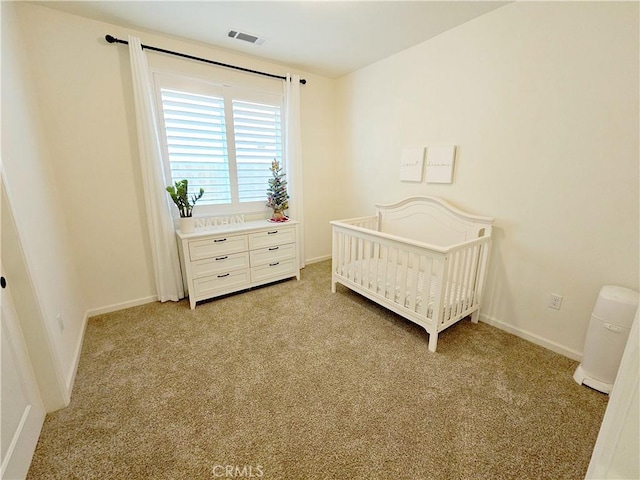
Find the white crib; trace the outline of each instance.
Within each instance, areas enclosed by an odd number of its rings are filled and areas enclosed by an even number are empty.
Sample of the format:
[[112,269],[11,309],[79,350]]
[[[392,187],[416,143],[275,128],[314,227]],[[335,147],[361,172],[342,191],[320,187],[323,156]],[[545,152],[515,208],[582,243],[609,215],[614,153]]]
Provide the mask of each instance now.
[[337,282],[423,327],[429,335],[429,351],[436,352],[438,333],[470,314],[472,322],[478,321],[489,256],[493,218],[471,215],[436,197],[411,197],[392,205],[376,205],[376,215],[330,222],[332,226],[332,292],[336,292]]

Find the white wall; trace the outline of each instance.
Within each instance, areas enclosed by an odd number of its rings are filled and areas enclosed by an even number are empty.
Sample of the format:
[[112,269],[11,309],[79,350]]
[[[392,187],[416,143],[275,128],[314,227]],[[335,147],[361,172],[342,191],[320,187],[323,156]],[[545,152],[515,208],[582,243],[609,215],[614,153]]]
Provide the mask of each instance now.
[[[374,202],[391,202],[415,194],[437,195],[470,212],[496,217],[493,250],[483,319],[576,359],[581,355],[589,317],[601,285],[612,284],[638,289],[639,176],[638,171],[638,4],[634,2],[519,2],[507,5],[412,48],[341,78],[336,85],[336,107],[341,112],[337,124],[341,186],[344,196],[342,217],[372,214]],[[453,185],[401,183],[398,179],[400,153],[404,146],[432,146],[456,144],[459,148]],[[546,307],[550,293],[565,295],[560,312]]]
[[[90,312],[104,311],[153,300],[155,293],[149,249],[136,140],[128,50],[125,46],[108,45],[104,39],[105,33],[126,39],[128,34],[138,35],[144,43],[273,73],[286,74],[290,68],[160,35],[136,31],[63,13],[44,7],[24,3],[16,6],[34,78],[34,94],[38,99],[49,152],[49,158],[73,241],[73,248],[86,294],[86,302]],[[306,257],[311,260],[330,253],[330,233],[328,222],[332,217],[330,202],[320,193],[332,189],[326,170],[327,159],[332,158],[333,132],[333,80],[293,70],[309,80],[301,93],[303,155],[304,159]],[[151,66],[182,70],[186,68],[213,76],[230,75],[226,70],[151,53],[147,56]]]
[[[17,309],[25,336],[29,345],[29,351],[46,409],[52,411],[68,403],[82,341],[86,307],[67,228],[65,212],[51,168],[50,158],[37,99],[33,94],[33,79],[13,5],[5,2],[2,6],[2,150],[3,172],[2,233],[2,261],[7,279],[11,283]],[[62,318],[64,329],[60,328],[57,319],[58,314]]]

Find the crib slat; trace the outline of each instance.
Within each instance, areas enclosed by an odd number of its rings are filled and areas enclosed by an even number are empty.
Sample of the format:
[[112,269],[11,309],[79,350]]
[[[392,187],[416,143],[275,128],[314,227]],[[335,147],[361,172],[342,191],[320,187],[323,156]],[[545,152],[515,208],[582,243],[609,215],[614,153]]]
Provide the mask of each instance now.
[[357,246],[358,270],[359,274],[358,276],[360,285],[364,285],[365,266],[364,249],[364,240],[358,237]]
[[371,289],[373,292],[378,293],[379,271],[380,263],[379,259],[380,253],[380,244],[374,241],[372,249],[372,258],[373,266],[371,274],[372,275],[371,282]]
[[361,271],[362,275],[362,284],[365,288],[369,288],[369,267],[370,263],[369,256],[369,247],[370,240],[363,239],[361,243],[362,247],[362,251],[360,252],[362,269]]
[[349,262],[352,267],[351,278],[349,280],[356,281],[357,276],[356,274],[358,266],[357,259],[357,238],[350,235],[349,239],[350,249],[350,255]]
[[450,309],[450,313],[449,318],[453,317],[457,314],[458,308],[458,294],[460,286],[460,273],[462,268],[463,258],[463,252],[457,250],[455,253],[456,260],[454,268],[454,272],[451,278],[451,288]]
[[476,305],[480,304],[480,297],[482,290],[482,285],[483,265],[487,266],[486,265],[487,257],[486,259],[485,251],[489,252],[488,251],[488,245],[476,245],[476,267],[472,277],[473,285],[473,304]]
[[387,297],[386,286],[388,282],[387,278],[388,278],[389,251],[389,246],[385,245],[382,250],[381,260],[382,264],[382,270],[379,275],[379,282],[380,282],[379,286],[380,290],[379,293],[385,297]]
[[334,274],[341,275],[342,271],[342,266],[343,264],[340,252],[341,251],[341,247],[340,243],[341,239],[341,233],[338,229],[334,228],[333,233],[333,237],[332,268]]
[[416,310],[417,299],[418,291],[418,285],[420,270],[420,257],[414,253],[410,253],[410,270],[409,268],[410,275],[410,279],[411,287],[409,295],[409,303],[408,308],[415,312]]
[[456,270],[458,263],[459,259],[457,254],[454,250],[451,255],[451,261],[449,265],[449,271],[447,289],[446,313],[443,320],[447,320],[451,317],[452,313],[452,308],[454,299],[455,281]]
[[338,273],[342,275],[345,274],[344,270],[346,262],[345,260],[344,247],[345,235],[341,231],[338,235]]
[[405,307],[406,291],[407,284],[408,254],[406,251],[402,250],[400,252],[399,264],[400,262],[400,274],[397,280],[399,284],[399,290],[397,287],[394,291],[398,291],[398,297],[396,302]]
[[443,323],[448,320],[451,316],[452,306],[455,298],[454,285],[456,266],[458,265],[459,259],[458,252],[454,251],[450,255],[448,266],[446,289],[445,306],[444,310],[444,314],[440,322]]
[[466,308],[471,308],[475,304],[476,294],[476,290],[475,273],[478,268],[479,264],[479,246],[475,244],[471,250],[471,256],[470,261],[469,270],[467,274],[467,297]]
[[353,274],[353,270],[351,250],[351,246],[352,238],[351,234],[345,234],[344,239],[344,250],[345,262],[348,267],[344,275],[351,280]]
[[460,301],[460,313],[466,309],[468,305],[469,295],[469,289],[470,285],[468,281],[469,272],[471,268],[472,262],[472,249],[466,248],[464,254],[463,271],[461,272],[460,289],[460,295],[459,293]]
[[450,314],[450,308],[451,300],[450,302],[451,292],[451,279],[453,272],[453,268],[455,264],[455,252],[449,255],[449,261],[447,265],[447,281],[444,287],[445,291],[444,299],[445,303],[443,306],[443,314],[441,320],[440,318],[442,324],[445,320],[449,318]]
[[466,279],[467,271],[469,267],[469,258],[470,252],[468,248],[465,248],[462,252],[462,267],[460,270],[460,279],[458,282],[456,296],[457,301],[456,316],[460,314],[464,311],[467,301],[467,284]]
[[343,271],[343,275],[348,278],[350,277],[349,269],[348,268],[350,259],[349,258],[349,247],[348,242],[349,234],[343,234],[341,241],[341,250]]
[[349,234],[345,233],[342,238],[342,248],[343,252],[344,264],[348,264],[350,260],[349,257],[348,239],[348,235]]
[[489,244],[484,245],[478,245],[478,259],[476,271],[474,274],[474,304],[480,304],[483,287],[484,280],[487,272],[486,271],[487,264],[489,257]]
[[373,270],[375,266],[373,262],[373,257],[374,243],[368,239],[366,243],[365,253],[367,261],[366,272],[367,270],[367,276],[366,283],[368,289],[373,281]]
[[446,300],[445,300],[447,285],[449,283],[448,274],[450,259],[450,255],[445,255],[442,260],[438,260],[438,264],[435,270],[437,279],[436,282],[433,307],[432,321],[436,331],[443,322],[445,311],[445,306]]
[[399,251],[395,246],[392,250],[391,261],[391,268],[386,278],[385,279],[386,297],[390,300],[395,302],[396,283],[398,271]]
[[433,264],[433,260],[426,257],[421,257],[424,261],[424,265],[422,268],[423,273],[422,298],[420,309],[420,313],[426,317],[428,317],[428,312],[429,304],[433,304],[433,300],[430,295],[431,289],[431,285]]

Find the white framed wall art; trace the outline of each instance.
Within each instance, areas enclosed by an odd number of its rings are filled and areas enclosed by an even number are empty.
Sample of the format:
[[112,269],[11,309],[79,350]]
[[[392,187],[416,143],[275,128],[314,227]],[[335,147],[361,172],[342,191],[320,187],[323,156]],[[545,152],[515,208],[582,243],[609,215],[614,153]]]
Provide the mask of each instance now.
[[402,151],[400,171],[400,181],[417,182],[422,182],[424,166],[425,147],[405,147]]
[[453,180],[454,165],[456,152],[456,145],[451,146],[427,147],[426,183],[432,183],[451,184]]

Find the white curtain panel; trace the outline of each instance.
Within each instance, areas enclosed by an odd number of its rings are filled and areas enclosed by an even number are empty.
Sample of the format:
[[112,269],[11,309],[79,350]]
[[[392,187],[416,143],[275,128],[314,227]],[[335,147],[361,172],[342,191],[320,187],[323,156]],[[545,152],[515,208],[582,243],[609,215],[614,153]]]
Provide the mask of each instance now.
[[300,110],[300,75],[287,74],[284,84],[285,98],[285,170],[288,178],[289,208],[289,216],[300,223],[299,230],[299,250],[300,266],[305,267],[303,198],[303,179]]
[[156,287],[158,299],[162,302],[169,301],[177,301],[184,297],[184,292],[173,222],[165,188],[168,184],[164,176],[161,157],[161,151],[157,127],[157,121],[153,101],[152,86],[147,60],[138,37],[129,36],[128,40],[132,75],[139,149],[142,176]]

